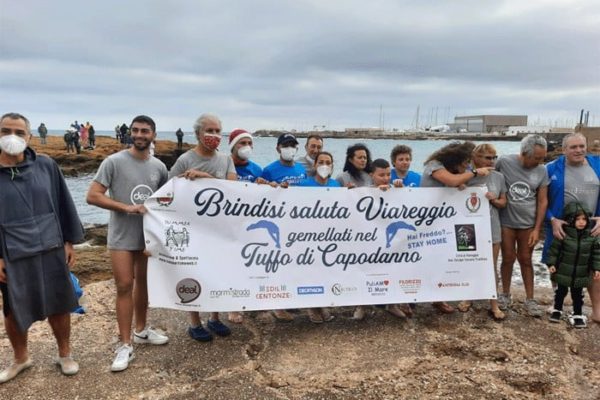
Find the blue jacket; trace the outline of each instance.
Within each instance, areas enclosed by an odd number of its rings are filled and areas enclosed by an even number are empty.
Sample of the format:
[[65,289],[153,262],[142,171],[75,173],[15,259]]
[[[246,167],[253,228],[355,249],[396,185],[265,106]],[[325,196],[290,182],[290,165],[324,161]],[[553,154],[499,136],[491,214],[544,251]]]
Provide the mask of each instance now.
[[[542,262],[546,263],[550,247],[553,239],[552,228],[550,221],[552,217],[562,219],[564,208],[564,199],[565,157],[564,155],[547,164],[546,167],[550,181],[548,188],[548,205],[545,218],[545,239],[542,257]],[[600,156],[591,155],[587,155],[586,158],[589,165],[595,172],[600,180]],[[600,200],[593,215],[600,216]]]

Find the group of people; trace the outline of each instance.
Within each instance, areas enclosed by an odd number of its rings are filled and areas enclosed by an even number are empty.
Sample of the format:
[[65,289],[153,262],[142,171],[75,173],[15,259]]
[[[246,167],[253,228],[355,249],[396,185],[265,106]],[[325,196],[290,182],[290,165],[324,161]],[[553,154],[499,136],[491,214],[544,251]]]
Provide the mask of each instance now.
[[[80,124],[76,119],[65,132],[63,137],[66,147],[67,153],[75,153],[80,154],[82,149],[93,150],[96,146],[95,129],[93,125],[88,122]],[[45,144],[45,134],[43,137],[40,129],[46,129],[43,122],[38,129],[42,143]]]
[[[136,195],[140,187],[155,191],[172,177],[239,180],[274,186],[355,187],[371,186],[384,190],[399,190],[403,187],[449,187],[486,186],[486,198],[490,203],[494,268],[501,250],[501,289],[497,299],[491,299],[490,310],[493,319],[502,320],[513,305],[511,283],[513,264],[518,259],[525,288],[524,310],[533,317],[544,315],[534,297],[534,278],[532,252],[544,225],[546,230],[543,260],[548,266],[557,288],[549,319],[554,322],[562,321],[564,297],[570,289],[573,300],[573,311],[569,322],[576,328],[586,327],[586,318],[582,312],[583,288],[587,286],[592,302],[592,319],[600,323],[600,246],[596,238],[600,233],[599,217],[600,157],[587,155],[585,137],[579,133],[568,135],[563,140],[563,155],[545,166],[546,141],[538,135],[529,135],[522,140],[519,154],[498,157],[493,145],[456,142],[446,145],[428,157],[422,175],[411,171],[412,149],[401,144],[391,149],[390,160],[380,158],[373,160],[367,146],[360,143],[348,147],[342,173],[333,179],[334,155],[326,150],[322,136],[310,135],[304,144],[305,154],[298,158],[299,142],[290,132],[279,135],[276,147],[277,159],[263,168],[252,161],[253,136],[245,129],[234,129],[229,136],[229,153],[217,151],[223,135],[221,120],[213,114],[202,114],[193,125],[198,144],[180,156],[170,170],[149,152],[156,137],[156,124],[149,116],[136,116],[126,129],[131,137],[131,146],[106,158],[102,163],[87,193],[88,203],[111,211],[107,239],[116,287],[116,312],[120,342],[110,368],[114,372],[126,370],[135,356],[133,344],[165,345],[169,340],[165,333],[148,325],[147,258],[144,252],[143,220],[145,195]],[[58,344],[57,364],[64,375],[78,373],[79,365],[72,357],[69,343],[70,312],[78,305],[68,272],[75,261],[73,244],[83,240],[83,231],[74,205],[57,164],[48,157],[37,155],[28,145],[31,135],[29,121],[18,113],[7,113],[0,118],[0,199],[4,206],[0,210],[0,281],[6,330],[14,353],[13,363],[0,373],[0,383],[8,381],[32,365],[27,348],[27,331],[34,321],[48,319]],[[216,312],[210,313],[205,329],[198,312],[191,312],[187,334],[197,341],[210,341],[214,335],[227,336],[232,332]],[[404,318],[412,315],[414,304],[391,304],[384,307],[393,315]],[[310,320],[318,324],[334,317],[324,308],[307,309]],[[290,322],[295,316],[286,310],[273,310],[274,318]],[[455,306],[439,301],[433,306],[442,313],[455,313]],[[367,314],[368,306],[356,306],[352,317],[362,320]],[[227,314],[230,322],[241,323],[245,317],[239,311]],[[457,306],[460,311],[469,311],[470,301],[462,301]]]

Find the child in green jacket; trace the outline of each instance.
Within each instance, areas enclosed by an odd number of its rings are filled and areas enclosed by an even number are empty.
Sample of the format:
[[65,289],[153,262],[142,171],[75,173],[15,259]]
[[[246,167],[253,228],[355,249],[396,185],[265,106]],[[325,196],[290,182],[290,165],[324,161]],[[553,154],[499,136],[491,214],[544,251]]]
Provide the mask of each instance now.
[[570,288],[573,304],[573,315],[569,318],[570,324],[576,328],[585,328],[587,324],[586,317],[582,314],[583,298],[583,288],[589,285],[591,269],[594,270],[593,279],[600,279],[600,244],[597,238],[590,236],[590,213],[581,204],[573,202],[567,205],[564,212],[565,220],[569,223],[563,227],[566,237],[562,240],[554,238],[549,253],[548,266],[552,281],[556,282],[557,286],[555,293],[554,308],[549,318],[550,322],[559,322],[562,316],[563,302]]

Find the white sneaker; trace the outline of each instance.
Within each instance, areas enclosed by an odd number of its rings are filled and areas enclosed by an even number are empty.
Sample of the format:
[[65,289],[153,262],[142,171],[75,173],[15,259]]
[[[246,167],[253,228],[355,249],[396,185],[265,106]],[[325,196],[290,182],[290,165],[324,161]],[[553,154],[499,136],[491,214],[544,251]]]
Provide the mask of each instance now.
[[111,372],[117,372],[122,371],[128,368],[129,362],[131,362],[135,357],[132,346],[127,344],[122,344],[115,352],[116,356],[111,366]]
[[497,298],[498,304],[500,310],[505,311],[511,306],[512,302],[511,294],[508,294],[500,293]]
[[149,327],[140,332],[133,332],[133,337],[134,343],[139,344],[143,344],[162,345],[168,343],[169,339],[167,336]]
[[545,311],[541,310],[536,300],[534,299],[526,299],[524,302],[524,307],[526,311],[527,314],[532,317],[536,317],[538,318],[542,316],[543,316],[544,312]]

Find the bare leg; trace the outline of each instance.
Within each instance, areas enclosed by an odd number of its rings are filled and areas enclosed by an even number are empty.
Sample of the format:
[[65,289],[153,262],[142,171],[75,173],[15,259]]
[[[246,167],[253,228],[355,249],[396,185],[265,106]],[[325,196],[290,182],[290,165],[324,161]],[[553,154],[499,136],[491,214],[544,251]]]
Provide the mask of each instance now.
[[533,247],[528,246],[528,239],[532,229],[524,229],[522,230],[517,230],[517,258],[519,262],[527,299],[533,299],[534,295],[534,278],[532,258]]
[[[494,273],[496,288],[496,292],[498,292],[498,283],[499,279],[498,275],[497,264],[498,257],[500,250],[500,243],[493,243],[493,263]],[[497,299],[490,299],[490,305],[491,311],[495,319],[505,319],[505,315],[499,308]]]
[[116,310],[120,339],[124,343],[131,344],[131,327],[133,315],[133,305],[134,305],[132,293],[133,293],[134,271],[134,253],[129,251],[115,250],[110,250],[112,267],[117,292],[116,305]]
[[133,290],[135,326],[136,332],[141,332],[146,327],[148,303],[147,278],[147,256],[144,255],[142,251],[137,251],[133,253],[134,261],[134,283]]
[[10,315],[4,319],[6,332],[12,347],[14,354],[14,358],[16,364],[24,363],[28,359],[27,336],[27,331],[23,332],[19,330],[12,314],[8,314]]
[[200,325],[201,325],[201,320],[199,312],[191,312],[189,313],[190,317],[190,323],[192,327],[196,327]]
[[66,313],[62,314],[53,315],[48,317],[48,321],[51,327],[57,342],[58,348],[59,357],[66,357],[70,356],[71,352],[70,347],[70,330],[71,326],[70,313]]
[[505,294],[510,294],[510,290],[513,268],[516,257],[516,251],[515,247],[516,239],[516,230],[502,226],[502,240],[501,244],[502,256],[501,272],[502,288],[502,292]]
[[600,322],[600,281],[596,280],[592,280],[592,281],[588,287],[588,293],[590,294],[590,298],[592,306],[592,310],[591,319],[596,322]]

